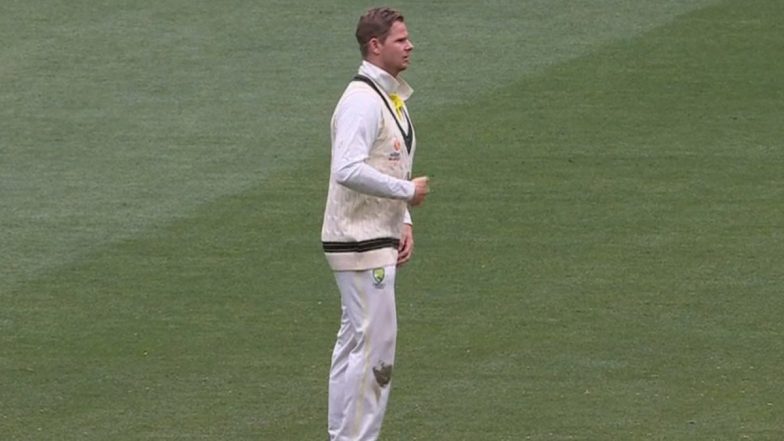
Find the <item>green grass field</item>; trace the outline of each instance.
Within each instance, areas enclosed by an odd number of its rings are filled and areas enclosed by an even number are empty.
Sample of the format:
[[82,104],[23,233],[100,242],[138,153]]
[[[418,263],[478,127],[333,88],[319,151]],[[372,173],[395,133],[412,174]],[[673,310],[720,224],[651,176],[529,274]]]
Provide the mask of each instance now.
[[[405,75],[417,91],[409,103],[418,132],[417,174],[431,175],[433,195],[414,214],[417,253],[398,278],[399,339],[394,386],[382,441],[653,440],[784,440],[784,67],[780,0],[403,1],[393,4],[404,11],[415,46],[413,66]],[[319,234],[328,174],[330,113],[359,62],[352,31],[366,1],[344,1],[326,5],[303,1],[124,2],[35,0],[0,4],[0,375],[0,440],[317,440],[326,439],[326,376],[340,312],[337,288],[320,250]]]

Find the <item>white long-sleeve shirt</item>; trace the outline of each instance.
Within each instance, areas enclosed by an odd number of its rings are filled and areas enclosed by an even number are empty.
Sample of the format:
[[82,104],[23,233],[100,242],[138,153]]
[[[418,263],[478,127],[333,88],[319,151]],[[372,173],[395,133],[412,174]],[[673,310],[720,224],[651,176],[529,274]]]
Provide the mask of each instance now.
[[[359,192],[375,196],[396,199],[411,200],[414,195],[414,184],[408,180],[398,179],[380,172],[366,163],[371,149],[376,139],[383,115],[379,113],[374,91],[368,89],[367,94],[374,94],[370,100],[365,94],[355,94],[345,97],[335,111],[333,118],[334,135],[331,166],[331,172],[337,183]],[[364,60],[359,69],[359,73],[371,79],[388,95],[396,92],[405,102],[414,91],[403,79],[397,79],[382,69]],[[407,118],[397,118],[403,128],[409,130]],[[405,223],[411,224],[410,213],[406,210]]]
[[411,96],[412,90],[404,80],[395,78],[369,62],[363,62],[358,73],[367,78],[378,90],[362,81],[354,81],[349,84],[334,111],[332,121],[332,152],[330,182],[322,227],[322,242],[327,259],[334,271],[361,270],[395,264],[403,223],[411,223],[407,203],[415,194],[414,184],[409,180],[416,142],[405,105],[400,116],[395,112],[389,94],[395,93],[404,100]]

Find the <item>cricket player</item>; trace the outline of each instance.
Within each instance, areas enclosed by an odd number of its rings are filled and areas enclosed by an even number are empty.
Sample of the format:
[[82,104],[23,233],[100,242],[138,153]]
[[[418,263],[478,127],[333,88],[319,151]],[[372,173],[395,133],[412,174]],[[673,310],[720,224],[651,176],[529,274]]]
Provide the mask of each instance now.
[[347,86],[334,111],[331,123],[332,148],[330,181],[322,228],[322,244],[328,262],[335,275],[341,298],[341,322],[333,352],[329,378],[328,431],[330,441],[377,441],[387,405],[394,365],[397,328],[395,304],[396,269],[411,258],[414,244],[409,207],[421,205],[429,191],[428,177],[410,178],[416,143],[414,129],[405,102],[412,94],[412,88],[398,75],[408,67],[413,46],[403,17],[398,11],[387,8],[375,8],[367,11],[359,20],[356,35],[363,59],[357,75]]

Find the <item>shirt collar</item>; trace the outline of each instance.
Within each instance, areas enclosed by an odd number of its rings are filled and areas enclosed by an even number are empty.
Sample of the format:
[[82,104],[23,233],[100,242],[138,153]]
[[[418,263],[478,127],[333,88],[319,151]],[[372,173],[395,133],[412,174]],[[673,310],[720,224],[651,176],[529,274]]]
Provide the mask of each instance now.
[[397,93],[403,100],[407,100],[412,95],[413,90],[406,81],[401,78],[396,78],[381,68],[373,64],[366,60],[364,60],[359,68],[359,73],[368,77],[381,87],[381,89],[388,94]]

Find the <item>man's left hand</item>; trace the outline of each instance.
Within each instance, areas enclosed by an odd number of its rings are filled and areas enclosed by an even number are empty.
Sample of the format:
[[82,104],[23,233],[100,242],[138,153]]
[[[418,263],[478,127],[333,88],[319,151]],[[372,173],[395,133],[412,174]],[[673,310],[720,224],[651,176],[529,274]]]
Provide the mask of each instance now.
[[412,225],[408,224],[404,224],[403,226],[398,252],[397,266],[399,267],[405,264],[411,259],[413,251],[414,245],[413,234],[413,230]]

